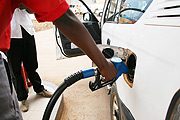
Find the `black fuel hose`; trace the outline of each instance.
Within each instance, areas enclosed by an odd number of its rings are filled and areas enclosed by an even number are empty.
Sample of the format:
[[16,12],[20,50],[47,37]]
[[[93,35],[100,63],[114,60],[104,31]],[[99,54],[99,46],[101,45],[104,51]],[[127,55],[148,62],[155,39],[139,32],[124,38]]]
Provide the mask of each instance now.
[[70,86],[81,79],[83,79],[83,72],[81,71],[79,71],[75,73],[64,79],[64,81],[57,89],[54,93],[49,102],[46,108],[44,113],[43,118],[42,120],[49,120],[50,116],[55,104],[57,101],[59,97],[63,92],[66,88]]

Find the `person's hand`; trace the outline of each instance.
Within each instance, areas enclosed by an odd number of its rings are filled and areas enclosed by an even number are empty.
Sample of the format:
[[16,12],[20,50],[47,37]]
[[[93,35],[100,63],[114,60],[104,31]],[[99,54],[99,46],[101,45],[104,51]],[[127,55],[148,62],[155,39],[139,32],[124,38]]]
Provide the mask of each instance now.
[[118,70],[117,72],[117,70],[111,61],[108,61],[108,65],[104,66],[104,68],[100,69],[99,70],[102,76],[106,78],[103,80],[103,82],[111,80],[114,78],[116,78]]

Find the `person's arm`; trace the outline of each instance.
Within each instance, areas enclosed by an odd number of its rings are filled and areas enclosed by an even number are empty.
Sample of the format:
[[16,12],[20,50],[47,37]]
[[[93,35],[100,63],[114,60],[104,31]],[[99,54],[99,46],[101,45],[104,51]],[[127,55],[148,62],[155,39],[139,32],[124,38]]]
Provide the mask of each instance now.
[[96,45],[93,39],[87,30],[77,17],[76,17],[70,9],[69,8],[65,14],[64,14],[59,18],[53,22],[56,27],[70,40],[75,44],[82,50],[83,50],[86,55],[97,65],[99,69],[101,74],[105,77],[105,81],[111,80],[112,79],[116,77],[117,71],[113,64],[112,63],[107,61],[101,52]]

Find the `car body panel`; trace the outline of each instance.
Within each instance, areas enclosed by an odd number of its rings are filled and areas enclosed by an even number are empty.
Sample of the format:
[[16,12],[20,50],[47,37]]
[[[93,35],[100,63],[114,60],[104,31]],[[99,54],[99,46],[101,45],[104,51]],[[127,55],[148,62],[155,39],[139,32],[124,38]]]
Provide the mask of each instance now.
[[146,19],[144,20],[144,24],[155,25],[161,26],[159,25],[166,26],[173,26],[175,27],[180,26],[180,17],[177,16],[180,16],[180,8],[177,8],[178,5],[180,5],[180,1],[178,0],[172,0],[174,1],[166,0],[168,1],[159,0],[161,1],[157,1],[156,5],[155,3],[154,5],[149,12],[151,13],[147,15],[146,14]]
[[[153,20],[158,19],[151,16],[158,14],[156,10],[160,4],[158,4],[158,0],[154,0],[150,6],[141,18],[134,24],[121,24],[111,23],[107,22],[103,24],[102,29],[102,43],[107,45],[107,39],[111,38],[111,45],[121,46],[121,47],[130,49],[137,55],[137,60],[133,88],[130,88],[123,79],[125,79],[122,77],[116,81],[119,95],[121,99],[131,112],[136,120],[158,120],[165,119],[169,106],[174,94],[179,90],[180,79],[179,72],[180,63],[177,61],[180,61],[180,50],[179,46],[180,42],[179,39],[180,27],[178,27],[180,23],[180,17],[174,18],[159,18],[161,20]],[[177,6],[179,2],[166,0],[159,3],[169,6],[169,2],[175,2]],[[168,13],[173,12],[175,15],[180,9],[174,11],[168,11]],[[107,34],[109,30],[114,32],[111,34]],[[163,15],[161,9],[159,12]]]

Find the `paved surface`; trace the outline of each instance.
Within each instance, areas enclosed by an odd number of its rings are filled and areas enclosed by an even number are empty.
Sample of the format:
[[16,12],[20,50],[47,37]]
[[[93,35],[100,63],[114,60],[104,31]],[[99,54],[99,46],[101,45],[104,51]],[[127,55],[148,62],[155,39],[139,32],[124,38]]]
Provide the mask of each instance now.
[[[28,99],[29,105],[29,110],[26,112],[22,112],[23,119],[26,120],[42,120],[44,114],[44,110],[45,110],[48,103],[50,99],[50,98],[43,97],[39,95],[38,95],[34,92],[33,87],[29,87],[29,95],[27,101]],[[48,91],[54,92],[57,88],[57,87],[59,87],[54,84],[50,82],[44,81],[43,80],[43,84]],[[56,114],[58,110],[62,97],[60,97],[56,103],[57,104],[54,108],[50,117],[50,120],[55,120],[56,116]],[[20,102],[19,102],[20,104],[22,103]]]
[[[109,97],[106,92],[106,89],[101,89],[95,92],[91,92],[88,86],[90,80],[93,80],[93,78],[89,78],[91,79],[86,79],[78,82],[70,87],[63,93],[64,103],[63,115],[61,120],[110,120],[109,99]],[[86,56],[83,56],[71,58],[60,60],[56,60],[56,56],[55,41],[53,29],[48,29],[50,30],[41,31],[36,33],[36,41],[38,58],[39,66],[38,71],[43,81],[48,81],[53,83],[59,86],[62,82],[64,78],[77,71],[83,69],[90,68],[92,63],[90,59]]]

